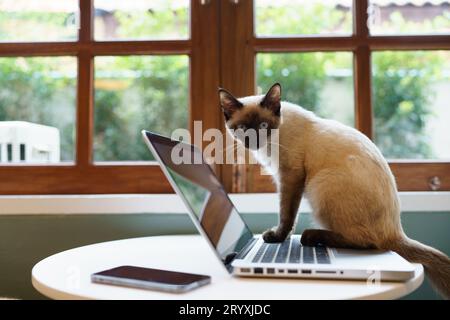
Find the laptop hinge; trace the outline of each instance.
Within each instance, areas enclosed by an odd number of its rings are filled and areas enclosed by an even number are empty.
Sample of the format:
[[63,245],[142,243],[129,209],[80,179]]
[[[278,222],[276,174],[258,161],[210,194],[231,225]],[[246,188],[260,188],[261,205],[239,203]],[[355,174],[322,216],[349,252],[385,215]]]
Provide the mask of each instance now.
[[239,253],[232,253],[228,255],[227,256],[224,262],[225,266],[230,273],[233,271],[233,267],[231,266],[232,262],[236,259],[240,259],[244,258],[253,247],[257,241],[257,238],[251,238]]

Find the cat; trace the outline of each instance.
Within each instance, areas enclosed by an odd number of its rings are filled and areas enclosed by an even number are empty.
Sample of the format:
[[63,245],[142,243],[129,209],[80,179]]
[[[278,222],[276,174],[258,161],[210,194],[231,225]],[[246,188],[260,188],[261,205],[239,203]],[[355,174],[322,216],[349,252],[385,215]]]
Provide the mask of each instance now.
[[[265,95],[236,98],[224,89],[219,88],[219,100],[225,119],[226,129],[255,156],[258,161],[270,171],[274,172],[273,177],[280,199],[279,225],[262,233],[266,243],[283,242],[294,229],[301,197],[305,196],[311,205],[314,218],[324,229],[306,229],[301,236],[302,244],[308,246],[322,244],[331,247],[392,250],[411,262],[423,264],[427,273],[435,287],[446,299],[450,299],[450,259],[443,253],[435,249],[408,238],[402,229],[398,194],[395,180],[387,162],[373,142],[357,130],[332,120],[323,119],[297,105],[281,100],[281,84],[275,83]],[[242,135],[236,135],[239,129],[245,131],[251,129],[258,131],[266,128],[268,135],[277,135],[279,145],[271,143],[272,139],[259,140],[252,144]],[[278,147],[279,161],[271,161],[269,148]],[[275,171],[272,167],[274,163],[278,166]]]

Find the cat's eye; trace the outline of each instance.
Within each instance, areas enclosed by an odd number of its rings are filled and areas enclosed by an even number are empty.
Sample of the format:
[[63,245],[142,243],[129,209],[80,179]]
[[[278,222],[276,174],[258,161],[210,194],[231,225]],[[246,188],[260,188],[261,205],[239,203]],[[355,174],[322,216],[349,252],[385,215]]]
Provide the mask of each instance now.
[[246,126],[244,124],[241,124],[237,125],[237,130],[241,130],[245,131],[246,130]]
[[262,122],[262,124],[261,122],[259,126],[260,128],[261,129],[267,129],[268,127],[268,123],[266,122]]

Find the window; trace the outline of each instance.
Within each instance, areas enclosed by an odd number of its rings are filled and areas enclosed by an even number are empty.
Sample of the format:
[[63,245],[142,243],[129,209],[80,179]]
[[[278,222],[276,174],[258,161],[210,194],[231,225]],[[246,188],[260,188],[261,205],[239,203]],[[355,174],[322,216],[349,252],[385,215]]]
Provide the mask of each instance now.
[[447,123],[450,116],[449,100],[450,76],[450,51],[431,51],[380,51],[372,53],[372,77],[373,87],[372,91],[374,115],[374,140],[385,156],[391,159],[427,159],[450,160],[450,129]]
[[14,1],[0,0],[0,143],[3,147],[0,170],[0,194],[166,193],[173,191],[156,164],[152,159],[141,138],[140,131],[146,129],[168,134],[176,127],[190,128],[194,120],[202,120],[204,128],[221,126],[220,108],[211,109],[211,105],[217,105],[217,88],[219,84],[218,31],[212,25],[218,26],[217,3],[202,4],[198,1],[181,0],[165,1],[146,0],[129,3],[107,0],[18,0]]
[[0,0],[0,42],[36,42],[59,41],[76,41],[78,37],[78,22],[79,13],[77,0],[44,0],[19,0],[15,1],[7,0]]
[[333,1],[311,0],[280,0],[276,1],[266,0],[257,0],[255,3],[255,31],[257,36],[286,36],[315,35],[350,35],[352,32],[352,0]]
[[119,0],[94,0],[94,8],[96,12],[94,20],[94,30],[95,40],[142,40],[173,39],[188,39],[190,34],[189,25],[189,0],[149,0],[126,2]]
[[[144,128],[169,135],[174,128],[192,128],[194,121],[201,120],[203,128],[223,128],[223,118],[218,104],[217,87],[221,86],[240,96],[263,92],[275,81],[282,82],[284,98],[326,117],[336,119],[361,131],[374,141],[389,160],[400,190],[431,190],[437,187],[430,182],[440,180],[439,190],[450,190],[450,132],[447,123],[450,86],[450,33],[448,1],[358,0],[307,1],[303,0],[278,1],[256,0],[227,1],[147,0],[129,2],[106,0],[0,0],[0,194],[166,193],[173,192],[142,142],[139,133]],[[275,191],[270,177],[260,175],[256,165],[221,165],[214,168],[229,192],[264,192]]]
[[188,104],[189,90],[188,85],[189,61],[187,56],[172,55],[168,56],[104,56],[95,58],[94,103],[94,161],[134,161],[153,160],[148,148],[142,143],[141,132],[135,128],[149,128],[153,131],[168,136],[177,128],[188,128]]
[[[377,144],[388,160],[397,179],[399,190],[450,190],[450,154],[450,131],[446,123],[450,115],[448,106],[450,86],[449,77],[450,24],[450,4],[446,1],[402,1],[398,0],[374,1],[362,0],[304,1],[300,0],[278,1],[255,0],[251,1],[240,1],[238,6],[228,6],[222,13],[226,18],[227,26],[238,25],[223,32],[225,46],[235,43],[236,56],[230,57],[225,47],[230,68],[224,70],[223,80],[229,79],[229,85],[223,84],[226,88],[244,95],[267,90],[272,83],[279,81],[284,88],[284,98],[326,117],[333,118],[359,129]],[[234,192],[264,192],[275,191],[270,177],[261,175],[257,165],[241,166],[229,168],[229,176],[235,177],[229,184]],[[432,181],[440,181],[439,187]]]
[[263,94],[273,85],[274,79],[281,82],[283,87],[283,99],[303,106],[307,109],[314,112],[320,116],[337,120],[350,126],[354,126],[354,106],[352,54],[348,52],[317,52],[315,53],[258,53],[256,60],[256,80],[258,93]]
[[[24,142],[32,148],[46,149],[54,155],[51,162],[64,162],[73,163],[75,156],[75,128],[76,106],[76,84],[77,62],[75,57],[7,57],[0,59],[0,134],[5,142],[11,142],[15,141]],[[27,163],[46,163],[37,158],[33,157],[27,159]],[[13,162],[22,162],[21,157],[16,157]]]

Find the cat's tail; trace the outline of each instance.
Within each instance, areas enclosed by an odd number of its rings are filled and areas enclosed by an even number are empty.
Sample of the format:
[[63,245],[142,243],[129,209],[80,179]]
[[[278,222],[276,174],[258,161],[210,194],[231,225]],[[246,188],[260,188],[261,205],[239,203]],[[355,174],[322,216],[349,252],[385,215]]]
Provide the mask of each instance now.
[[389,249],[397,253],[410,262],[415,263],[419,263],[424,266],[426,274],[430,280],[433,286],[446,300],[450,300],[450,259],[443,253],[431,247],[425,245],[417,241],[404,237],[398,241],[394,241],[389,244]]

